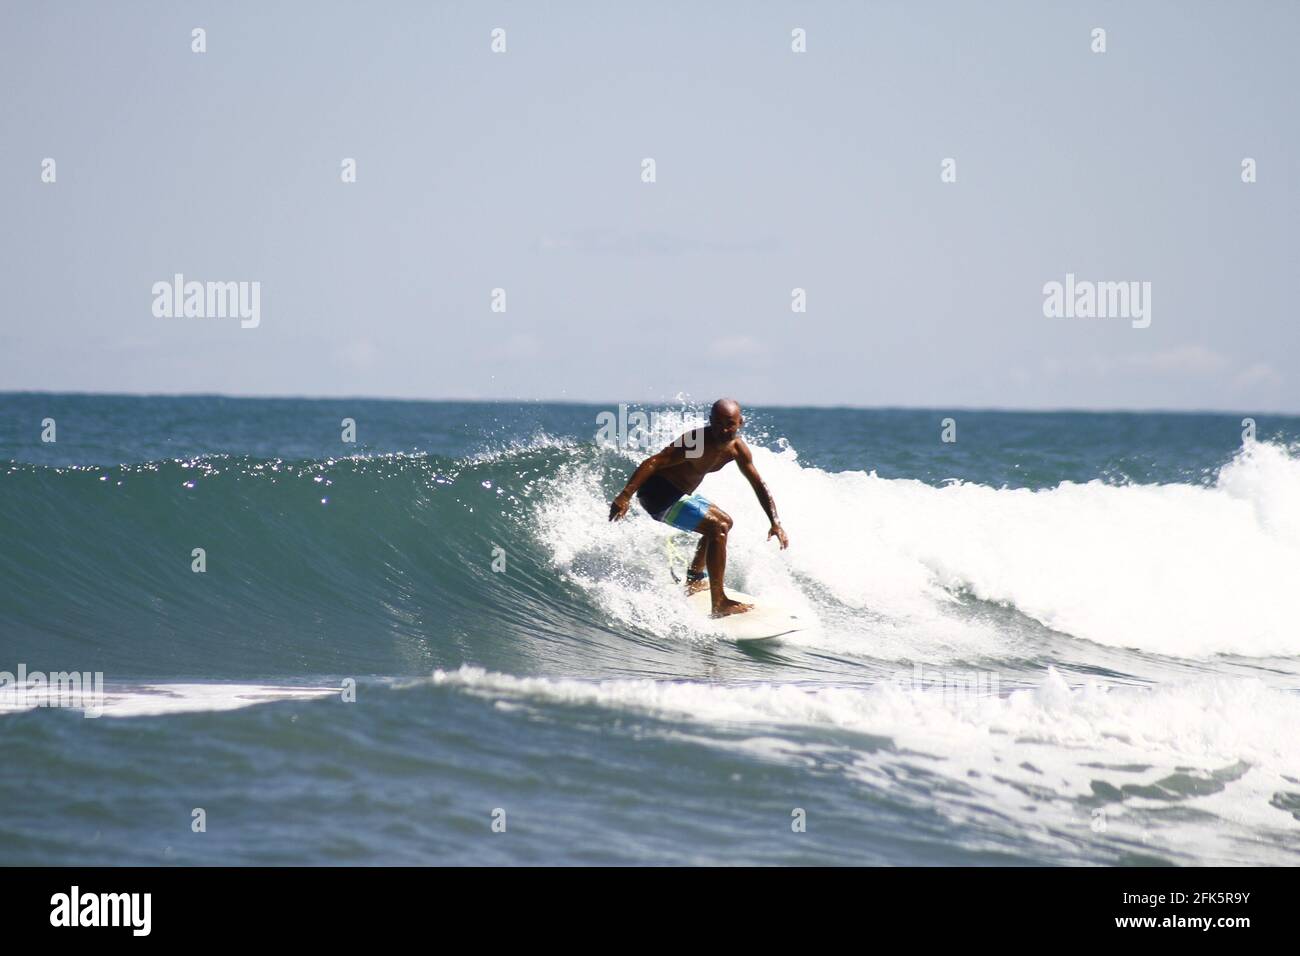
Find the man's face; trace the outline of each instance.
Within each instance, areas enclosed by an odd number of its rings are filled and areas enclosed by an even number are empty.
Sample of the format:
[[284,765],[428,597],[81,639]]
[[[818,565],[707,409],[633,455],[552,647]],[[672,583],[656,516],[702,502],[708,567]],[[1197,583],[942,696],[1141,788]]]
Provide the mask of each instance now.
[[735,438],[744,423],[743,415],[738,411],[726,413],[716,413],[711,416],[710,424],[715,433],[725,442]]

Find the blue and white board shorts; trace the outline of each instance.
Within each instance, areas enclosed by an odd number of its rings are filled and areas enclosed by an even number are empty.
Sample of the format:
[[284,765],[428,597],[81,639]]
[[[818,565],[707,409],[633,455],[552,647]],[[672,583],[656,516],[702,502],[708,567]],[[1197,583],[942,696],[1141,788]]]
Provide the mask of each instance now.
[[692,532],[696,531],[704,519],[711,505],[710,501],[697,494],[691,494],[680,498],[663,513],[651,517],[685,531]]
[[696,531],[712,505],[708,500],[697,494],[685,494],[677,487],[659,475],[654,475],[642,486],[637,495],[639,501],[652,518],[685,531]]

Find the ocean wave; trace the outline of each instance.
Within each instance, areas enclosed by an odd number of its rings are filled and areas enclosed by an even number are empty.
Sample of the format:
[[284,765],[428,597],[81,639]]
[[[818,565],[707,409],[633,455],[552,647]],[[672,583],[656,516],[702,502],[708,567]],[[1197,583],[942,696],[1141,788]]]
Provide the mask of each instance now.
[[[635,510],[625,523],[607,522],[608,501],[624,482],[637,453],[543,436],[493,453],[461,458],[397,454],[298,461],[219,456],[108,467],[49,467],[11,463],[0,477],[3,648],[12,660],[40,669],[109,670],[122,675],[212,678],[283,674],[412,674],[470,661],[512,672],[580,670],[596,659],[652,669],[647,642],[700,643],[716,639],[687,613],[672,578],[694,543]],[[744,479],[732,468],[711,477],[701,491],[734,515],[728,583],[797,607],[821,625],[789,641],[791,647],[891,662],[1014,658],[1044,634],[1180,659],[1288,656],[1300,653],[1292,596],[1300,591],[1300,460],[1283,445],[1251,443],[1205,485],[1073,483],[1037,490],[954,482],[940,486],[859,471],[828,472],[802,463],[793,447],[755,448],[756,461],[777,499],[792,545],[785,553],[765,539],[767,523]],[[205,571],[195,573],[195,548],[202,548]]]

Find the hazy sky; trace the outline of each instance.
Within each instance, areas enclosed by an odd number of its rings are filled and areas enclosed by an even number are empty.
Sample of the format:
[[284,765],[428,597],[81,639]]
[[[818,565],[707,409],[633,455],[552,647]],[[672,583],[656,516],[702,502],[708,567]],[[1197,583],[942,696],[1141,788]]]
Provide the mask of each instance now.
[[[0,389],[619,401],[734,395],[750,403],[1300,411],[1298,281],[1300,274],[1300,3],[787,2],[53,3],[6,0],[0,6]],[[180,272],[189,280],[261,282],[260,326],[244,329],[237,319],[155,318],[152,286]],[[1043,286],[1073,273],[1081,280],[1151,282],[1151,326],[1119,318],[1045,318]],[[1257,160],[1258,182],[1242,183],[1243,158]],[[791,311],[792,289],[807,289],[807,312]],[[193,28],[206,29],[207,53],[191,52]],[[941,162],[955,158],[957,182],[940,182]],[[793,29],[806,29],[807,53],[791,52]],[[341,182],[341,163],[356,159],[357,183]],[[492,29],[505,29],[506,53],[492,53]],[[656,183],[640,181],[645,157],[656,160]],[[489,308],[496,287],[506,289],[506,313]],[[56,183],[41,182],[44,159],[56,160]],[[1106,29],[1106,53],[1091,51],[1096,27]]]

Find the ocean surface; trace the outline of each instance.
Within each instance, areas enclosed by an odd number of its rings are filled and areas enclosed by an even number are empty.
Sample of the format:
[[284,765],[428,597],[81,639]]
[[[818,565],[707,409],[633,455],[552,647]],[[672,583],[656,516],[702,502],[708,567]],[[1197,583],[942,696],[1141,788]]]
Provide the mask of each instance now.
[[[640,458],[703,417],[703,405],[638,406],[648,428],[607,441],[598,417],[618,406],[0,394],[0,790],[0,864],[1300,864],[1300,419],[1261,414],[1245,440],[1241,415],[747,408],[746,436],[791,540],[780,553],[749,487],[734,467],[709,477],[699,491],[733,515],[728,583],[799,608],[818,625],[771,647],[729,644],[688,612],[674,583],[692,543],[639,512],[611,525],[607,506]],[[100,672],[99,694],[42,692],[41,676]],[[355,421],[356,443],[342,441],[343,419]]]

